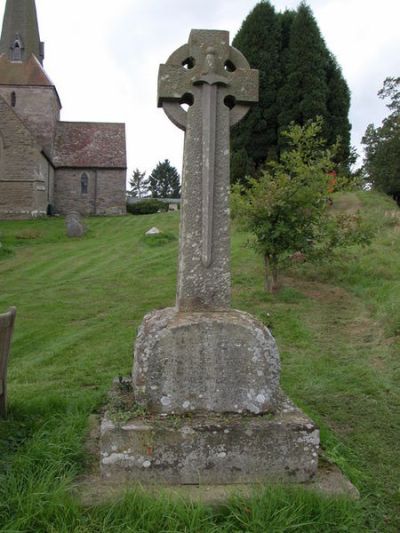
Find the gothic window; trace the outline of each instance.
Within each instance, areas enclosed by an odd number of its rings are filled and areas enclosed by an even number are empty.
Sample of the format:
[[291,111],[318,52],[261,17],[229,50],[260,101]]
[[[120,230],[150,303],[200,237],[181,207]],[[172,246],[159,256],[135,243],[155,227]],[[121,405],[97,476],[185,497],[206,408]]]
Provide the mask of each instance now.
[[88,193],[88,183],[89,179],[87,174],[85,173],[84,172],[81,176],[81,195],[84,195]]
[[14,107],[16,106],[16,94],[14,90],[11,94],[11,106]]
[[14,42],[12,48],[12,61],[22,61],[22,44],[19,38],[16,38]]

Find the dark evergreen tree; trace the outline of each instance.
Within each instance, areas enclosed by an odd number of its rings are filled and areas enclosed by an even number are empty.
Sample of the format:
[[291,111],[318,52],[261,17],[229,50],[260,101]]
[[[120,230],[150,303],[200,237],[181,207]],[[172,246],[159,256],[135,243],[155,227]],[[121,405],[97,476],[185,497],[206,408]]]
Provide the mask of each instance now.
[[[308,121],[314,119],[318,116],[322,117],[325,122],[324,137],[327,129],[328,109],[327,103],[329,94],[327,78],[328,60],[328,52],[314,17],[310,8],[302,2],[299,7],[290,29],[289,46],[287,52],[287,61],[285,67],[285,80],[279,92],[279,128],[281,133],[293,122],[302,126]],[[280,137],[280,145],[284,144],[284,139]]]
[[178,171],[170,163],[168,159],[163,162],[159,162],[149,177],[149,190],[153,198],[180,198],[180,180]]
[[149,188],[149,180],[145,180],[146,172],[141,172],[137,167],[133,172],[131,179],[129,180],[130,190],[128,193],[131,197],[140,198],[144,197],[147,193]]
[[280,158],[281,151],[285,148],[286,140],[281,134],[292,122],[302,125],[320,115],[324,121],[323,134],[327,141],[328,146],[334,144],[339,135],[341,142],[335,161],[338,165],[338,169],[349,167],[350,147],[350,132],[351,128],[348,118],[350,102],[350,93],[337,62],[327,48],[311,10],[305,3],[301,3],[296,11],[288,10],[282,13],[276,13],[269,0],[260,2],[246,18],[233,43],[248,59],[252,67],[260,70],[260,92],[259,103],[251,109],[248,115],[232,132],[231,181],[235,182],[243,180],[245,173],[255,175],[267,160]]
[[243,23],[232,44],[242,52],[252,67],[260,71],[260,82],[259,103],[253,107],[245,118],[232,130],[232,181],[237,181],[243,178],[243,168],[253,171],[262,165],[266,159],[276,158],[277,136],[277,119],[279,110],[277,102],[277,91],[281,84],[281,70],[280,63],[281,37],[280,22],[274,9],[268,0],[258,4],[251,12]]
[[329,54],[327,73],[328,92],[327,107],[327,115],[325,132],[327,144],[332,146],[339,137],[339,146],[335,158],[335,162],[344,168],[347,172],[353,158],[351,152],[350,146],[351,136],[351,125],[348,117],[350,108],[350,91],[339,66],[333,55]]

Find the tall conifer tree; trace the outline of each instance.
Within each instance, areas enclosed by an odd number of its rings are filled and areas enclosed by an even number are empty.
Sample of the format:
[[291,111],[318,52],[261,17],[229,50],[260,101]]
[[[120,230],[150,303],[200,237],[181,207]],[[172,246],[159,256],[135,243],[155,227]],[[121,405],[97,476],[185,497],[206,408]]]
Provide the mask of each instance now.
[[350,91],[339,66],[334,56],[330,54],[327,71],[328,94],[327,107],[327,125],[326,138],[328,145],[334,144],[339,136],[340,140],[339,147],[335,157],[335,162],[347,167],[349,162],[350,155],[351,125],[349,121],[350,99]]
[[308,120],[315,119],[318,115],[323,118],[327,129],[328,110],[327,105],[329,90],[327,80],[328,58],[328,52],[314,17],[310,9],[306,4],[301,3],[291,26],[286,68],[286,79],[279,92],[279,101],[280,105],[279,122],[280,131],[286,130],[292,121],[303,126]]
[[277,119],[279,110],[277,103],[277,91],[281,84],[281,69],[280,65],[281,39],[280,22],[270,1],[263,1],[254,8],[243,23],[232,44],[244,54],[252,67],[260,70],[260,84],[259,103],[251,109],[248,115],[232,132],[232,175],[233,181],[237,181],[243,169],[251,172],[263,164],[266,158],[276,158],[277,134]]
[[254,175],[267,160],[279,159],[281,151],[285,148],[285,139],[281,137],[281,132],[287,128],[292,121],[302,126],[309,120],[321,116],[325,123],[323,134],[329,146],[336,142],[337,136],[341,137],[341,146],[337,153],[336,162],[346,166],[350,151],[350,132],[351,128],[348,118],[350,102],[350,93],[337,62],[327,48],[311,10],[305,3],[301,3],[296,11],[288,10],[282,13],[276,13],[269,0],[262,0],[250,13],[243,23],[233,43],[248,59],[252,67],[260,70],[260,98],[258,103],[232,132],[232,166],[231,177],[233,182],[242,180],[245,175]]

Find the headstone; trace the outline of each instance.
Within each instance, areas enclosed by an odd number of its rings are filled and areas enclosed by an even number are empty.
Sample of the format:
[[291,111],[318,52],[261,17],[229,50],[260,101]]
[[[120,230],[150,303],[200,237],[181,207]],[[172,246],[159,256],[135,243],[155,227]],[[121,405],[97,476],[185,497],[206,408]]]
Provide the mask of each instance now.
[[[304,481],[314,477],[317,468],[318,430],[284,395],[279,386],[280,362],[276,343],[267,328],[253,317],[230,307],[229,131],[258,99],[258,71],[252,70],[243,55],[229,45],[229,33],[224,31],[192,30],[188,42],[171,55],[166,64],[159,67],[158,102],[173,123],[185,131],[180,240],[176,307],[151,312],[144,318],[136,340],[133,371],[133,388],[135,400],[150,418],[148,423],[134,421],[119,430],[108,418],[102,422],[102,470],[105,477],[123,476],[145,482],[186,483],[227,483],[259,481],[269,479]],[[187,112],[181,107],[182,103],[190,104]],[[151,442],[146,452],[142,442]],[[170,416],[175,423],[171,430]],[[160,418],[157,424],[149,421]]]
[[14,307],[9,309],[6,313],[0,315],[0,417],[6,417],[7,411],[7,372],[11,341],[16,315],[16,310]]
[[66,215],[65,222],[67,236],[71,238],[81,237],[86,233],[86,229],[83,223],[82,223],[80,214],[77,212],[71,212]]

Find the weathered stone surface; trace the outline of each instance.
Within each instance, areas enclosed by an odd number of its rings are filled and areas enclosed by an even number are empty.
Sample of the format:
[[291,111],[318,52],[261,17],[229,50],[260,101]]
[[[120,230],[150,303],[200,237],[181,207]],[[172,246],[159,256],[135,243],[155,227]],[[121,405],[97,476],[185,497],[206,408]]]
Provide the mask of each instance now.
[[[177,293],[177,305],[181,311],[229,309],[230,305],[229,165],[229,130],[231,125],[241,118],[258,98],[258,71],[251,70],[249,64],[240,52],[229,46],[229,33],[225,31],[192,30],[188,43],[172,54],[165,65],[160,65],[158,93],[159,104],[175,124],[185,130],[185,146],[183,167],[180,242]],[[186,100],[191,104],[186,114],[180,107],[180,103]]]
[[283,399],[275,416],[241,416],[237,415],[180,417],[146,420],[137,417],[122,425],[115,424],[107,415],[102,420],[100,442],[102,476],[112,481],[132,480],[138,483],[173,484],[223,484],[273,481],[294,482],[304,482],[313,479],[317,470],[317,461],[319,433],[314,424],[287,399]]
[[[96,170],[85,168],[62,168],[57,170],[55,178],[57,194],[54,199],[54,204],[56,212],[62,214],[67,214],[70,210],[77,209],[83,215],[126,215],[125,192],[126,171],[122,169],[96,169]],[[81,180],[82,174],[86,174],[88,178],[88,189],[87,194],[81,194]]]
[[73,212],[74,213],[69,213],[66,217],[65,221],[67,236],[73,238],[78,237],[82,237],[85,233],[86,229],[84,225],[82,224],[79,213]]
[[180,313],[174,307],[152,312],[145,317],[139,331],[136,343],[133,376],[133,383],[136,401],[154,413],[179,414],[196,412],[233,413],[252,413],[256,414],[274,411],[279,391],[279,377],[280,367],[279,356],[275,341],[266,327],[247,313],[234,310],[224,312]]
[[[316,472],[319,432],[311,421],[281,395],[279,384],[280,363],[276,344],[268,329],[248,314],[230,309],[229,174],[229,127],[244,115],[250,104],[257,100],[258,73],[251,70],[245,58],[229,45],[229,33],[209,30],[192,30],[188,43],[173,53],[159,73],[159,103],[175,125],[185,130],[185,141],[179,259],[176,308],[154,311],[145,317],[136,340],[133,374],[134,399],[150,417],[147,421],[134,420],[122,427],[117,427],[106,417],[103,422],[101,442],[102,454],[101,469],[106,477],[120,476],[148,483],[243,483],[269,480],[304,481],[312,479]],[[183,103],[190,104],[187,113],[179,106]]]

